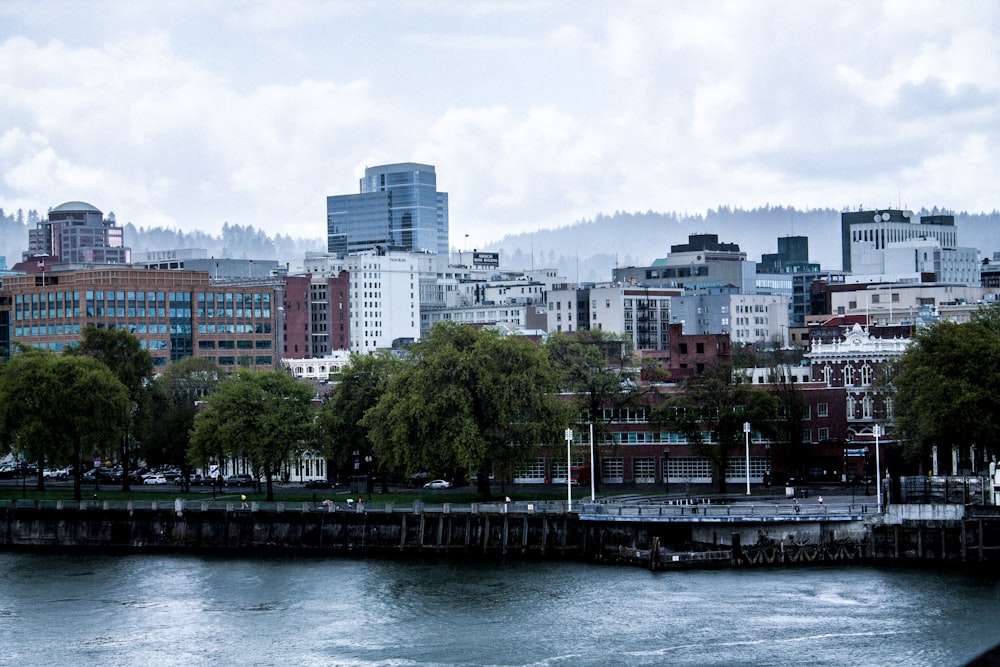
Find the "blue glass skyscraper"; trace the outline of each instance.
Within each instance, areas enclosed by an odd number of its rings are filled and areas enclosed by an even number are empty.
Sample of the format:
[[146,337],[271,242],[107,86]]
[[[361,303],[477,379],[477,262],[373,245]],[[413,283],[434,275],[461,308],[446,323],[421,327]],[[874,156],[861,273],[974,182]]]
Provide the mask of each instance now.
[[339,256],[379,248],[435,253],[448,256],[448,194],[437,191],[434,166],[415,163],[398,163],[367,168],[360,182],[360,194],[328,196],[327,201],[328,252]]

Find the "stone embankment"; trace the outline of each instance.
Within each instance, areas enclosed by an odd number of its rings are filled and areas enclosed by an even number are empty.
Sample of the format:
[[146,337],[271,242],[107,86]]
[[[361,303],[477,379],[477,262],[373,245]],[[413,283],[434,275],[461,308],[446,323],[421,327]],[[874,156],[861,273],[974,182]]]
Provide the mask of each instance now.
[[936,505],[895,505],[879,515],[872,506],[851,504],[801,507],[784,504],[726,504],[584,503],[571,510],[562,502],[445,504],[438,505],[378,506],[297,503],[177,502],[114,504],[108,501],[0,502],[0,549],[57,551],[74,550],[141,552],[175,551],[241,555],[266,553],[441,556],[460,558],[556,559],[629,564],[656,570],[734,566],[745,567],[881,561],[987,563],[1000,561],[1000,508],[990,506]]

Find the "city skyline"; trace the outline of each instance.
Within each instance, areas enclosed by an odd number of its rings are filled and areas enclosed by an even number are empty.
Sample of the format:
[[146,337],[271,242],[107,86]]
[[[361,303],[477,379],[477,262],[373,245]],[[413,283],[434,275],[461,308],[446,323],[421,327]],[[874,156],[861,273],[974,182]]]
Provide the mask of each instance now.
[[0,204],[7,210],[44,208],[75,199],[98,203],[124,223],[217,233],[225,221],[307,239],[324,236],[326,196],[349,192],[366,166],[411,161],[437,166],[439,191],[450,193],[451,247],[479,247],[510,233],[558,227],[616,211],[703,211],[723,204],[748,208],[777,203],[802,208],[915,208],[925,201],[959,212],[997,209],[991,175],[997,171],[999,8],[991,3],[721,3],[619,4],[521,3],[405,4],[380,12],[359,4],[314,2],[199,5],[192,3],[106,3],[98,13],[89,2],[7,2],[0,7],[0,66],[5,84],[0,109],[6,122],[0,130]]

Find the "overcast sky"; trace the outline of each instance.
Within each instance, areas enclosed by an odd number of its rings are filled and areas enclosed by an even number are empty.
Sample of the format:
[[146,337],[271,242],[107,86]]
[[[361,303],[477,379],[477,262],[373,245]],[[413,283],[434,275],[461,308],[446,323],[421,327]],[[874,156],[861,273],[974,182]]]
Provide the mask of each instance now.
[[356,193],[365,165],[410,161],[436,165],[439,189],[450,195],[451,246],[484,244],[510,233],[558,226],[616,211],[700,212],[725,204],[750,208],[770,203],[800,207],[935,206],[973,212],[997,209],[1000,153],[1000,1],[682,2],[491,2],[461,1],[421,2],[95,2],[3,0],[0,4],[0,208],[42,211],[66,201],[85,200],[124,222],[218,232],[225,220],[295,237],[324,237],[326,195]]

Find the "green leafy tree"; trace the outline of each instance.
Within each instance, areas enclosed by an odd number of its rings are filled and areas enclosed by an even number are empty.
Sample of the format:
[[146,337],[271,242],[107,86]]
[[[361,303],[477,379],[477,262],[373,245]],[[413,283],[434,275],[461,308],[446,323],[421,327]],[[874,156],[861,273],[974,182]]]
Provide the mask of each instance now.
[[718,364],[701,377],[688,380],[683,383],[682,390],[651,411],[650,420],[653,425],[684,435],[696,454],[708,457],[712,463],[713,475],[720,493],[726,493],[726,465],[732,452],[744,444],[744,423],[749,422],[756,431],[771,435],[778,400],[765,391],[754,387],[744,373],[734,372],[731,364]]
[[185,481],[190,479],[190,467],[187,455],[198,402],[205,399],[225,375],[214,361],[198,357],[186,357],[169,365],[153,381],[150,388],[150,399],[146,417],[140,424],[139,434],[143,443],[143,454],[148,464],[155,466],[167,464],[180,466]]
[[[368,438],[368,429],[361,424],[365,414],[376,405],[386,389],[391,376],[401,368],[402,362],[389,352],[383,351],[368,355],[352,355],[349,363],[335,377],[335,388],[331,397],[319,410],[315,421],[317,441],[329,460],[333,461],[337,468],[351,467],[356,452],[359,458],[373,457],[372,445]],[[369,483],[368,493],[372,493],[370,469],[366,467]],[[379,459],[375,458],[375,467],[384,468]],[[386,475],[382,474],[383,490],[386,491]]]
[[897,362],[891,386],[894,391],[895,427],[903,442],[903,454],[911,462],[927,460],[932,446],[946,447],[975,445],[982,451],[997,453],[1000,430],[1000,303],[977,311],[968,323],[939,322],[917,332],[913,343]]
[[82,472],[83,455],[101,451],[122,436],[123,426],[121,417],[129,402],[128,392],[124,386],[104,364],[92,358],[53,355],[46,352],[31,351],[19,354],[6,364],[0,379],[0,436],[7,447],[22,448],[39,461],[39,472],[43,469],[46,458],[68,459],[74,467],[74,499],[81,499],[80,476]]
[[492,329],[477,329],[449,322],[437,324],[429,335],[412,347],[402,369],[393,375],[377,405],[367,412],[361,424],[367,428],[377,456],[408,475],[419,471],[476,470],[478,491],[485,498],[491,498],[489,474],[495,465],[507,470],[535,451],[537,444],[556,442],[568,422],[568,412],[555,394],[559,379],[542,347],[524,337],[504,336]]
[[242,370],[236,375],[220,382],[213,393],[207,396],[205,408],[195,416],[189,456],[193,465],[204,466],[220,455],[234,460],[243,459],[248,461],[257,478],[265,478],[267,501],[274,501],[273,480],[283,466],[310,435],[311,403],[314,391],[310,385],[279,371]]
[[[572,396],[574,405],[578,410],[583,420],[594,425],[595,440],[599,442],[605,441],[609,428],[608,420],[604,419],[605,410],[638,405],[641,397],[636,381],[636,371],[632,354],[632,340],[625,335],[606,332],[601,330],[588,330],[571,334],[555,333],[549,338],[545,348],[559,377],[560,388]],[[590,471],[596,484],[599,478],[595,471]]]
[[148,387],[153,375],[153,361],[149,352],[143,349],[138,338],[122,329],[99,329],[89,325],[83,330],[81,342],[67,350],[67,354],[92,357],[104,363],[127,389],[130,400],[122,414],[125,432],[120,448],[120,461],[122,468],[122,488],[127,491],[130,487],[130,463],[135,423],[148,404]]
[[37,349],[26,347],[0,368],[0,446],[3,452],[21,456],[25,462],[32,461],[37,463],[37,489],[44,489],[44,469],[48,463],[69,463],[71,453],[57,436],[55,416],[63,408],[52,400],[51,393],[55,387],[54,354]]

